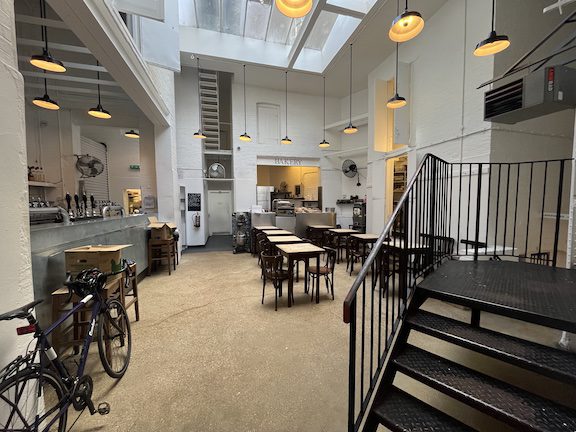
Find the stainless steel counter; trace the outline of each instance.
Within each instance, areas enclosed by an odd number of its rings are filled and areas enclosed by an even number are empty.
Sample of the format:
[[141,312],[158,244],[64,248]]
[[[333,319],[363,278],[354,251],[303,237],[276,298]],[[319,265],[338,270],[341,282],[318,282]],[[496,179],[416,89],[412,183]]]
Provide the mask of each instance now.
[[64,250],[84,245],[107,244],[130,244],[134,245],[123,251],[123,257],[133,259],[137,264],[138,273],[143,272],[147,266],[147,230],[148,220],[147,215],[135,215],[124,217],[117,217],[73,222],[67,225],[61,224],[48,224],[31,226],[31,246],[34,293],[36,299],[46,299],[37,309],[38,317],[44,325],[51,322],[51,293],[57,289],[61,288],[65,277]]

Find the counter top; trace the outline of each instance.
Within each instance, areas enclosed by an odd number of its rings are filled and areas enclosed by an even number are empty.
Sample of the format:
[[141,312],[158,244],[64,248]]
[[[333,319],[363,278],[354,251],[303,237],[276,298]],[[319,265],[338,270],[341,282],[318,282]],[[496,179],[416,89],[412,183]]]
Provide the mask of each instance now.
[[32,225],[30,227],[30,232],[59,228],[67,228],[75,226],[84,226],[92,224],[98,224],[127,219],[134,218],[144,217],[148,217],[150,215],[140,214],[135,215],[116,216],[105,218],[81,219],[67,224],[63,223],[52,223]]

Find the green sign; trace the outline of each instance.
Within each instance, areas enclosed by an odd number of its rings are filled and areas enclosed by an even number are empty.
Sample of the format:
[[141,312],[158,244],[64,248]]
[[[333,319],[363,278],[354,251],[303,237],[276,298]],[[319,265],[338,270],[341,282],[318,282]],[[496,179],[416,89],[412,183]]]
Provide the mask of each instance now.
[[132,164],[128,167],[132,170],[140,170],[140,165],[138,164]]

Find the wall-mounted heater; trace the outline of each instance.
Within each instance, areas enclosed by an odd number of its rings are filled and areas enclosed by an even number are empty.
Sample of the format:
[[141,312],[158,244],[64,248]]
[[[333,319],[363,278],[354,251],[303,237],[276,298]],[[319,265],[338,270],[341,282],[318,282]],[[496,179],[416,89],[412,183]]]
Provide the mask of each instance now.
[[546,115],[555,112],[576,107],[576,70],[565,66],[550,66],[533,72],[522,78],[496,88],[485,93],[484,114],[484,120],[497,123],[514,124],[526,120]]

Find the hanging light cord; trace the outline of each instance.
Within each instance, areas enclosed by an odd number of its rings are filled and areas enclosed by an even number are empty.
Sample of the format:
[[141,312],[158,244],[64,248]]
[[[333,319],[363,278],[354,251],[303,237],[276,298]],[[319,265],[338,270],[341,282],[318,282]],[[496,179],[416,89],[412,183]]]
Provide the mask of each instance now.
[[405,9],[407,12],[408,8],[408,0],[406,0],[405,5]]
[[325,133],[326,119],[326,93],[325,76],[323,76],[323,110],[324,114],[323,119],[323,141],[325,141],[325,137],[326,137]]
[[399,44],[397,41],[396,46],[396,68],[395,85],[396,89],[395,93],[398,94],[398,72],[399,54],[398,55],[399,48]]
[[[44,25],[42,25],[41,28],[42,41],[45,43],[45,49],[47,53],[48,51],[48,44],[47,27]],[[42,19],[46,19],[46,5],[45,0],[40,0],[40,15]]]
[[44,79],[45,95],[49,94],[47,92],[47,80],[45,77]]
[[247,126],[247,122],[246,117],[247,119],[246,106],[246,66],[244,63],[243,68],[243,81],[244,101],[244,107],[245,127],[245,132],[246,134]]
[[202,130],[201,107],[201,103],[200,84],[200,67],[199,58],[198,56],[196,57],[197,63],[197,71],[198,75],[197,86],[198,93],[199,107],[199,128],[200,132]]
[[286,121],[286,137],[288,137],[288,132],[287,134],[288,128],[288,102],[287,83],[287,77],[288,71],[286,71],[285,74],[285,97],[286,107],[285,111]]
[[350,44],[350,85],[349,83],[350,91],[349,101],[350,115],[350,125],[352,122],[351,123],[352,116],[352,59],[353,61],[352,52],[352,45],[354,44]]
[[494,31],[495,27],[495,0],[493,0],[492,3],[492,31]]
[[[98,99],[98,104],[100,107],[101,103],[101,99],[100,84],[100,72],[98,68],[97,70],[97,81]],[[97,67],[99,66],[99,62],[97,59],[96,63]]]

